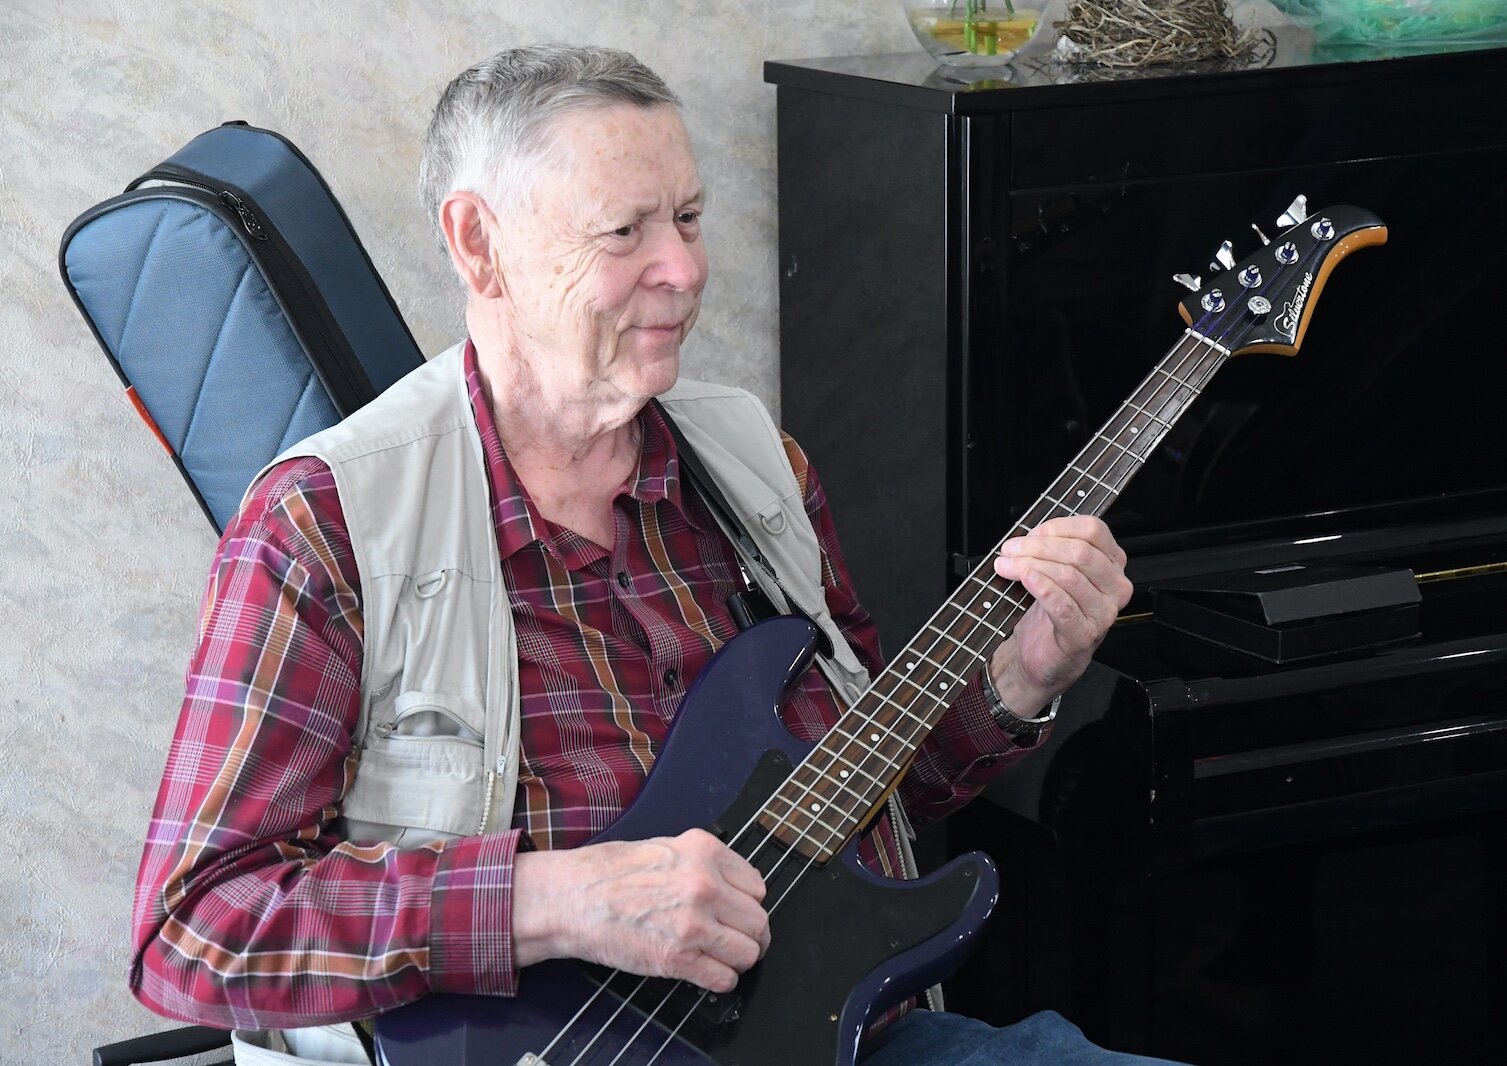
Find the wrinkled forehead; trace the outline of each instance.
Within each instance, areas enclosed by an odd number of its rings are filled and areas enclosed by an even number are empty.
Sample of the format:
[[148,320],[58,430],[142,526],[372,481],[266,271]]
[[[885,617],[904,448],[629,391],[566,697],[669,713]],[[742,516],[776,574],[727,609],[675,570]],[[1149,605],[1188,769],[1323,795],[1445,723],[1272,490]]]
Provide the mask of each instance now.
[[555,184],[574,198],[618,200],[625,197],[637,201],[652,198],[658,206],[679,207],[701,196],[699,175],[691,143],[678,109],[668,103],[646,106],[624,103],[613,104],[573,109],[553,118],[549,128],[548,172],[540,175],[541,181]]

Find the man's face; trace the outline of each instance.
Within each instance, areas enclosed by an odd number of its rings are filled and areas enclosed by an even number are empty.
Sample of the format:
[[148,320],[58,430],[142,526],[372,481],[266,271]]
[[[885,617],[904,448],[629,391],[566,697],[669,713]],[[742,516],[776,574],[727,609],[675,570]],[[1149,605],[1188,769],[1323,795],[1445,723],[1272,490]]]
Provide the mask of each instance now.
[[703,194],[687,134],[676,110],[669,106],[642,107],[624,104],[567,113],[555,120],[550,131],[557,153],[536,180],[530,207],[496,219],[495,260],[503,285],[501,315],[510,343],[502,358],[525,361],[531,380],[547,401],[613,403],[644,400],[669,388],[677,376],[680,345],[695,321],[708,269],[700,228]]

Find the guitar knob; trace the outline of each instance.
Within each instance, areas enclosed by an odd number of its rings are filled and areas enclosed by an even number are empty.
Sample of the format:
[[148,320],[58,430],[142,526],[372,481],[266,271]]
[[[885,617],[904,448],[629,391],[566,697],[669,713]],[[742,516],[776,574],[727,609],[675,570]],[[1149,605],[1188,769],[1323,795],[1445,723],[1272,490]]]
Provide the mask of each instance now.
[[1299,194],[1278,219],[1278,225],[1285,228],[1302,223],[1309,217],[1307,207],[1306,195]]
[[1225,307],[1223,296],[1221,291],[1217,289],[1213,289],[1202,298],[1200,302],[1205,311],[1216,313],[1223,311]]
[[1244,288],[1254,288],[1262,285],[1262,277],[1258,267],[1253,264],[1244,268],[1237,277]]
[[1332,239],[1335,235],[1335,228],[1331,220],[1326,217],[1322,217],[1311,226],[1311,232],[1315,238],[1321,241],[1326,241]]
[[1291,242],[1286,242],[1277,249],[1275,254],[1278,261],[1284,264],[1290,265],[1298,260],[1299,254],[1296,245]]
[[1177,283],[1186,287],[1191,291],[1196,292],[1201,288],[1201,280],[1198,276],[1194,276],[1186,273],[1180,273],[1173,276],[1172,280]]
[[1232,243],[1226,239],[1220,246],[1215,254],[1215,259],[1209,264],[1209,268],[1216,272],[1222,269],[1234,269],[1235,261],[1232,251]]

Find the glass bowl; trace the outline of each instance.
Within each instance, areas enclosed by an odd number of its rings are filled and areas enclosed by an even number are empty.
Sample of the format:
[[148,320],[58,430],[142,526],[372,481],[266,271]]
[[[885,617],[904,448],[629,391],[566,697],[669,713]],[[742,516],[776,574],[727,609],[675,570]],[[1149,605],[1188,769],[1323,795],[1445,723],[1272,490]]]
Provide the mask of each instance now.
[[949,66],[968,67],[1000,66],[1007,63],[1035,39],[1043,24],[1042,11],[1046,0],[968,0],[942,1],[902,0],[902,5],[913,33],[921,44],[938,62]]

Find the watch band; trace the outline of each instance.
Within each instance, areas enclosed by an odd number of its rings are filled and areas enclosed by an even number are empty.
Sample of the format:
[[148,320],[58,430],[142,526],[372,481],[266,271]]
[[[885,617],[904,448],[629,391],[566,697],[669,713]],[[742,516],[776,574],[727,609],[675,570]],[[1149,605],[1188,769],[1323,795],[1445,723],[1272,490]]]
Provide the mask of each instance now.
[[986,663],[980,669],[983,691],[991,713],[997,725],[1021,747],[1029,747],[1035,744],[1055,719],[1061,700],[1061,694],[1057,695],[1046,710],[1035,718],[1026,719],[1015,715],[1002,700],[994,685]]

